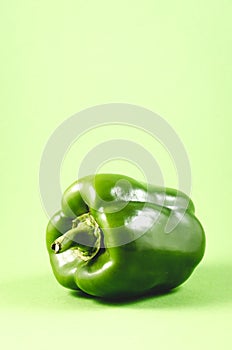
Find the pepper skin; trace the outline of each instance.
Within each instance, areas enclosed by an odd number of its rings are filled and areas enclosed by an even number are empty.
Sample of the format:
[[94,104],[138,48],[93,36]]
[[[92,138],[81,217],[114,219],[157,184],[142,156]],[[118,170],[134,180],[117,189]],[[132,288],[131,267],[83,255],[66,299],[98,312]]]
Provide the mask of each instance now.
[[[191,274],[204,255],[205,247],[205,236],[203,228],[194,214],[194,205],[187,195],[177,190],[141,183],[127,176],[115,174],[98,174],[85,177],[72,184],[63,194],[61,210],[52,217],[47,227],[46,242],[54,275],[60,284],[70,289],[79,290],[91,295],[106,298],[126,298],[135,297],[147,294],[165,292],[182,284]],[[170,231],[166,230],[169,223]]]

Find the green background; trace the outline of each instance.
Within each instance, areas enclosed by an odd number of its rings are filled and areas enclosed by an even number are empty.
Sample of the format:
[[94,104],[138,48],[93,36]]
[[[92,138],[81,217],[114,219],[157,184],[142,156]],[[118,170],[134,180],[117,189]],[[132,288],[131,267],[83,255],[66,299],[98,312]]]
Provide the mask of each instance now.
[[[228,0],[161,1],[151,0],[83,1],[10,0],[1,4],[1,117],[1,268],[1,343],[4,349],[96,348],[173,349],[219,348],[231,349],[232,286],[231,237],[231,124],[232,58],[231,31],[232,2]],[[192,197],[199,217],[206,231],[207,248],[204,260],[185,284],[168,295],[122,304],[108,304],[96,299],[79,297],[59,286],[52,275],[45,247],[44,235],[48,218],[42,207],[39,190],[39,170],[40,160],[45,144],[56,127],[76,112],[91,106],[110,102],[120,102],[136,104],[157,112],[173,127],[185,145],[192,168]],[[141,131],[106,125],[105,129],[93,130],[78,140],[67,155],[61,170],[61,182],[63,190],[75,179],[79,165],[87,152],[103,141],[122,137],[139,142],[155,156],[165,177],[165,185],[175,187],[176,175],[168,154],[157,141]],[[100,170],[125,173],[142,179],[142,173],[131,163],[124,161],[114,161],[103,165]]]

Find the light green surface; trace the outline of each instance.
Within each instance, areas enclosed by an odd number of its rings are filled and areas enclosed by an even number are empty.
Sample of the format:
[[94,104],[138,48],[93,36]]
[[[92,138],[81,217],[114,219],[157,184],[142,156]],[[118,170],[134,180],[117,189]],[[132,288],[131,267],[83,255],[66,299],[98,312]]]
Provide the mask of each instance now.
[[[1,343],[4,349],[54,348],[58,349],[79,348],[186,349],[206,348],[217,349],[231,349],[232,288],[231,235],[231,180],[232,176],[231,155],[231,97],[232,85],[231,62],[232,2],[227,0],[218,1],[156,1],[152,0],[136,1],[69,1],[10,1],[1,3],[1,89],[1,255]],[[45,143],[55,128],[69,116],[87,107],[109,102],[122,102],[140,105],[152,110],[164,117],[180,136],[188,153],[192,169],[192,197],[199,217],[206,231],[207,247],[205,258],[193,275],[183,286],[171,294],[122,305],[109,305],[87,298],[77,297],[57,284],[52,276],[45,247],[44,237],[47,218],[41,206],[38,184],[38,175],[40,159]],[[84,136],[70,151],[62,166],[61,180],[63,189],[74,180],[78,167],[86,152],[102,141],[125,135],[129,139],[139,141],[154,154],[163,172],[166,186],[176,186],[176,175],[168,156],[158,143],[139,131],[122,129],[119,125],[115,130],[108,126],[106,130],[95,130]],[[105,164],[100,170],[122,172],[142,179],[142,173],[129,163],[122,161]]]

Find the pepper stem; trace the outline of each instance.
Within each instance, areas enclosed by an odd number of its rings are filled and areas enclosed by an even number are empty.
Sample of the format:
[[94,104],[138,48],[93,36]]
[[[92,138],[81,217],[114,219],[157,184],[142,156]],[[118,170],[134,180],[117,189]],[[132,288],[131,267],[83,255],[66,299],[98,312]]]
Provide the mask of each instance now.
[[55,254],[61,253],[69,249],[75,249],[78,255],[83,261],[87,261],[93,258],[98,252],[100,248],[101,238],[101,232],[99,226],[91,214],[87,213],[82,215],[78,217],[72,221],[72,228],[61,236],[59,237],[52,243],[51,248]]

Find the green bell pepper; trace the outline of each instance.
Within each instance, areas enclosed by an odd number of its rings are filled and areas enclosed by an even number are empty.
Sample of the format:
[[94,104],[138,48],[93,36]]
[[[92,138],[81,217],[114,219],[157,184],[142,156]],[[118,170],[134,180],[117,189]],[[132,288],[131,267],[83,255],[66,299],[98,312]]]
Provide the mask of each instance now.
[[172,189],[145,184],[123,175],[111,174],[98,174],[85,177],[73,183],[65,192],[62,199],[62,209],[52,217],[47,227],[46,242],[52,268],[55,276],[59,283],[65,287],[76,290],[80,290],[91,295],[107,298],[115,298],[140,296],[149,293],[165,292],[182,284],[191,274],[204,255],[205,245],[205,236],[203,228],[195,216],[193,202],[182,192]]

